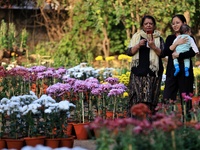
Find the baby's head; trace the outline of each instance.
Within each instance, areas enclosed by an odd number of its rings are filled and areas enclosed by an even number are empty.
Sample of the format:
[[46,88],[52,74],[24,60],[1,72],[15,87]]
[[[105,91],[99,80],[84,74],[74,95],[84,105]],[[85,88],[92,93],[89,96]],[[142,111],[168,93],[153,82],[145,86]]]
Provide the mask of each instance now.
[[190,26],[186,25],[188,24],[183,24],[180,28],[180,34],[187,34],[191,35],[191,30]]

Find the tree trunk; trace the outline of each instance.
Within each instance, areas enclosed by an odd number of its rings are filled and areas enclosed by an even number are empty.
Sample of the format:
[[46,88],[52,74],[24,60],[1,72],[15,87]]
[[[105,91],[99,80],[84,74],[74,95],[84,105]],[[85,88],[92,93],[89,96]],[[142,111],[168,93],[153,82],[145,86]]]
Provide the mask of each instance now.
[[105,28],[103,28],[103,33],[104,37],[103,42],[103,46],[102,44],[104,56],[107,57],[109,56],[110,46],[110,41],[107,35],[107,32]]

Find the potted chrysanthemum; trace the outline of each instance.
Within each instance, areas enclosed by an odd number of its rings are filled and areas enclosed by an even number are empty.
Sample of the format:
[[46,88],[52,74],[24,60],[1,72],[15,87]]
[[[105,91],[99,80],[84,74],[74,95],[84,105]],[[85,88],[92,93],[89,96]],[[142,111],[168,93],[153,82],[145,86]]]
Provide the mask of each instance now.
[[6,138],[7,147],[10,149],[13,148],[18,148],[18,149],[22,148],[24,143],[24,139],[22,138],[23,134],[24,125],[21,117],[20,110],[22,106],[21,105],[19,97],[14,96],[10,98],[12,99],[3,98],[1,101],[2,106],[3,104],[3,109],[6,114],[5,125],[5,134],[7,135]]
[[0,102],[0,149],[2,149],[6,147],[6,142],[4,138],[3,140],[3,138],[5,131],[5,115],[3,107],[4,107]]
[[[70,114],[71,108],[72,110],[74,106],[75,108],[75,105],[66,100],[64,100],[62,101],[53,103],[51,102],[45,104],[44,117],[44,121],[46,122],[45,126],[45,130],[47,138],[45,141],[46,141],[46,145],[47,145],[53,148],[57,148],[55,147],[58,146],[59,142],[60,140],[62,145],[64,138],[64,141],[67,136],[65,133],[65,132],[67,129],[68,121],[67,121]],[[55,144],[55,142],[58,144],[50,145],[54,142]]]
[[[122,111],[123,106],[120,106],[120,104],[122,104],[120,100],[123,98],[123,94],[127,89],[127,88],[124,84],[120,83],[119,84],[118,78],[117,78],[110,77],[105,80],[105,81],[111,84],[112,85],[110,90],[109,91],[108,95],[107,95],[109,98],[107,102],[107,109],[111,111],[112,111],[113,117],[112,115],[112,119],[116,118],[117,116],[118,111]],[[124,102],[126,105],[125,101]]]
[[[21,124],[23,124],[23,132],[22,130],[23,139],[25,140],[26,144],[26,145],[33,146],[34,146],[39,143],[40,144],[44,144],[44,138],[45,137],[37,139],[41,134],[39,128],[40,130],[39,124],[40,126],[41,112],[41,105],[37,103],[34,103],[38,98],[35,94],[34,92],[30,92],[30,94],[26,95],[18,96],[19,101],[20,99],[21,106],[19,110],[20,114]],[[30,141],[34,141],[34,143],[30,143]]]

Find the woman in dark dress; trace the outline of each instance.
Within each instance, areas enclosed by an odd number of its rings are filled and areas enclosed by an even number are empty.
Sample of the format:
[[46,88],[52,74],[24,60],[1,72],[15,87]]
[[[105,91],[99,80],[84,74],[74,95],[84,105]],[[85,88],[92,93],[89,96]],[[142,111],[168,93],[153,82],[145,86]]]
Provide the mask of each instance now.
[[131,109],[132,105],[140,103],[144,103],[148,105],[149,109],[154,113],[156,107],[159,99],[160,89],[163,70],[163,66],[162,61],[160,55],[162,52],[164,48],[164,42],[160,35],[160,34],[156,29],[155,31],[156,26],[156,22],[154,18],[151,16],[145,16],[142,18],[141,25],[141,30],[140,30],[134,34],[131,40],[127,50],[127,55],[132,56],[131,75],[130,74],[129,89],[129,99],[130,97],[128,108],[128,116],[131,116],[130,107]]
[[[192,96],[193,90],[194,75],[193,72],[193,66],[191,58],[195,56],[195,53],[191,47],[188,52],[180,53],[174,52],[174,51],[177,45],[181,44],[186,43],[188,39],[186,38],[180,38],[173,44],[174,39],[180,34],[180,28],[182,24],[186,23],[186,20],[184,16],[179,14],[172,17],[172,28],[174,32],[174,34],[170,35],[166,38],[165,47],[163,54],[164,56],[168,56],[168,61],[166,71],[166,76],[165,87],[163,96],[165,104],[169,102],[169,100],[176,101],[177,95],[178,91],[179,92],[182,106],[183,109],[184,96],[183,98],[182,93],[186,93],[184,94],[188,96]],[[187,77],[185,76],[184,65],[184,61],[182,61],[186,58],[189,58],[190,60],[189,76]],[[178,76],[174,76],[175,69],[173,63],[173,57],[178,59],[180,66],[180,72],[176,75]],[[188,115],[189,113],[190,108],[191,110],[192,104],[191,99],[190,101],[186,102],[186,111]]]

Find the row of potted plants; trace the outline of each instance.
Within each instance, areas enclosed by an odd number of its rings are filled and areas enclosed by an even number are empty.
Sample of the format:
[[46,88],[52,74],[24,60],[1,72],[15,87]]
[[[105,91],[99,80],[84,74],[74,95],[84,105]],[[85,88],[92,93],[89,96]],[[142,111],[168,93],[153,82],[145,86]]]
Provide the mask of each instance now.
[[[103,82],[96,78],[90,77],[85,80],[81,78],[82,80],[68,76],[66,72],[70,73],[74,72],[63,68],[53,69],[55,68],[48,68],[44,66],[36,66],[28,68],[19,66],[19,67],[10,68],[9,71],[1,66],[0,73],[2,79],[0,83],[2,88],[1,91],[2,100],[6,103],[15,98],[20,99],[17,108],[20,109],[23,97],[27,96],[30,97],[26,100],[26,105],[21,108],[19,113],[23,107],[25,112],[16,114],[17,116],[23,115],[19,118],[6,118],[6,122],[14,121],[14,119],[18,119],[21,121],[15,122],[21,125],[21,127],[16,125],[16,130],[12,132],[5,130],[10,132],[5,132],[4,138],[6,134],[10,138],[11,133],[15,133],[15,137],[36,136],[39,134],[49,138],[62,137],[63,133],[61,130],[61,125],[69,128],[69,122],[84,123],[83,125],[87,124],[95,119],[96,116],[101,116],[106,119],[106,111],[111,110],[112,115],[108,117],[113,118],[125,116],[118,114],[122,112],[125,114],[127,100],[126,85],[119,83],[119,79],[114,77],[108,77]],[[66,120],[58,120],[65,114],[60,114],[56,113],[58,108],[56,106],[63,103],[67,99],[69,103],[77,107],[73,107],[73,111],[69,111],[71,116],[61,118]],[[53,104],[45,106],[47,102],[47,99]],[[82,139],[89,137],[87,136],[79,138],[77,132],[76,134],[77,138]],[[28,104],[28,100],[32,102],[34,98],[34,103]],[[79,124],[73,124],[74,128]],[[84,127],[82,127],[82,131],[86,131]],[[32,91],[30,96],[29,90]],[[8,125],[6,128],[9,129]],[[19,130],[23,129],[23,131]]]
[[[119,115],[119,113],[125,113],[128,97],[126,85],[120,82],[120,78],[116,77],[110,77],[106,76],[106,78],[99,80],[98,75],[95,79],[91,74],[91,68],[85,72],[81,72],[82,67],[68,70],[64,68],[48,68],[44,66],[35,66],[30,68],[20,67],[15,67],[8,70],[2,67],[0,69],[0,75],[2,79],[0,83],[1,87],[2,105],[8,105],[12,99],[15,103],[14,107],[21,108],[19,112],[23,109],[26,113],[15,114],[15,117],[9,117],[9,113],[3,118],[7,124],[11,121],[19,119],[19,122],[14,122],[25,126],[21,132],[14,137],[21,137],[33,135],[39,133],[51,138],[60,137],[65,134],[60,130],[68,126],[69,121],[83,123],[93,122],[98,117],[102,117],[104,120],[108,118],[105,113],[109,110],[112,110],[112,114],[109,119],[115,120],[118,118],[124,118],[124,115]],[[59,115],[64,116],[58,109],[58,105],[61,107],[67,98],[69,104],[73,106],[73,111],[66,111],[71,114],[65,118],[65,120],[60,119]],[[11,127],[2,125],[2,129],[6,127],[4,131],[11,131]],[[26,95],[33,98],[28,98],[24,103],[21,99]],[[22,130],[17,126],[12,126],[17,131]],[[47,98],[51,103],[46,106]],[[29,119],[32,124],[24,123]],[[5,132],[7,136],[11,136],[10,132]],[[20,99],[20,102],[15,101],[14,98]],[[90,75],[89,75],[83,74],[90,71]],[[31,89],[35,93],[28,93]],[[28,101],[34,101],[34,105],[32,102],[28,104]],[[76,70],[80,71],[76,74],[75,74]],[[12,111],[5,110],[5,112],[11,112]],[[22,117],[18,118],[18,116],[22,115]],[[46,125],[46,129],[42,128]],[[35,108],[30,110],[33,106]],[[29,104],[31,108],[28,108]]]
[[[2,76],[2,80],[0,84],[2,88],[1,93],[0,92],[2,98],[7,97],[26,94],[31,90],[35,92],[39,98],[42,94],[46,94],[52,97],[58,101],[62,100],[63,98],[68,100],[76,105],[76,111],[74,115],[74,119],[79,122],[85,122],[83,118],[87,118],[88,122],[94,119],[93,109],[96,109],[98,115],[103,115],[105,119],[105,114],[106,110],[113,110],[113,118],[119,115],[117,114],[126,111],[127,97],[128,95],[126,91],[127,87],[122,83],[120,83],[119,77],[108,77],[103,80],[99,80],[98,78],[90,77],[86,79],[81,79],[73,78],[68,75],[73,74],[73,71],[62,68],[55,69],[53,68],[48,68],[44,66],[35,66],[30,68],[21,67],[17,67],[7,70],[2,67],[0,70],[0,76]],[[87,114],[85,111],[85,105],[87,108]]]
[[[75,105],[66,100],[58,102],[49,96],[43,94],[39,99],[34,92],[29,92],[31,93],[27,95],[15,96],[11,97],[10,99],[6,98],[1,99],[0,103],[1,113],[0,111],[1,119],[1,139],[5,140],[7,143],[10,142],[10,139],[21,139],[21,141],[25,140],[26,145],[35,146],[29,144],[30,138],[40,137],[43,141],[43,145],[45,140],[50,139],[61,138],[65,138],[68,136],[65,132],[68,123],[67,121],[71,111],[75,108]],[[14,148],[12,143],[12,146],[7,148]]]

